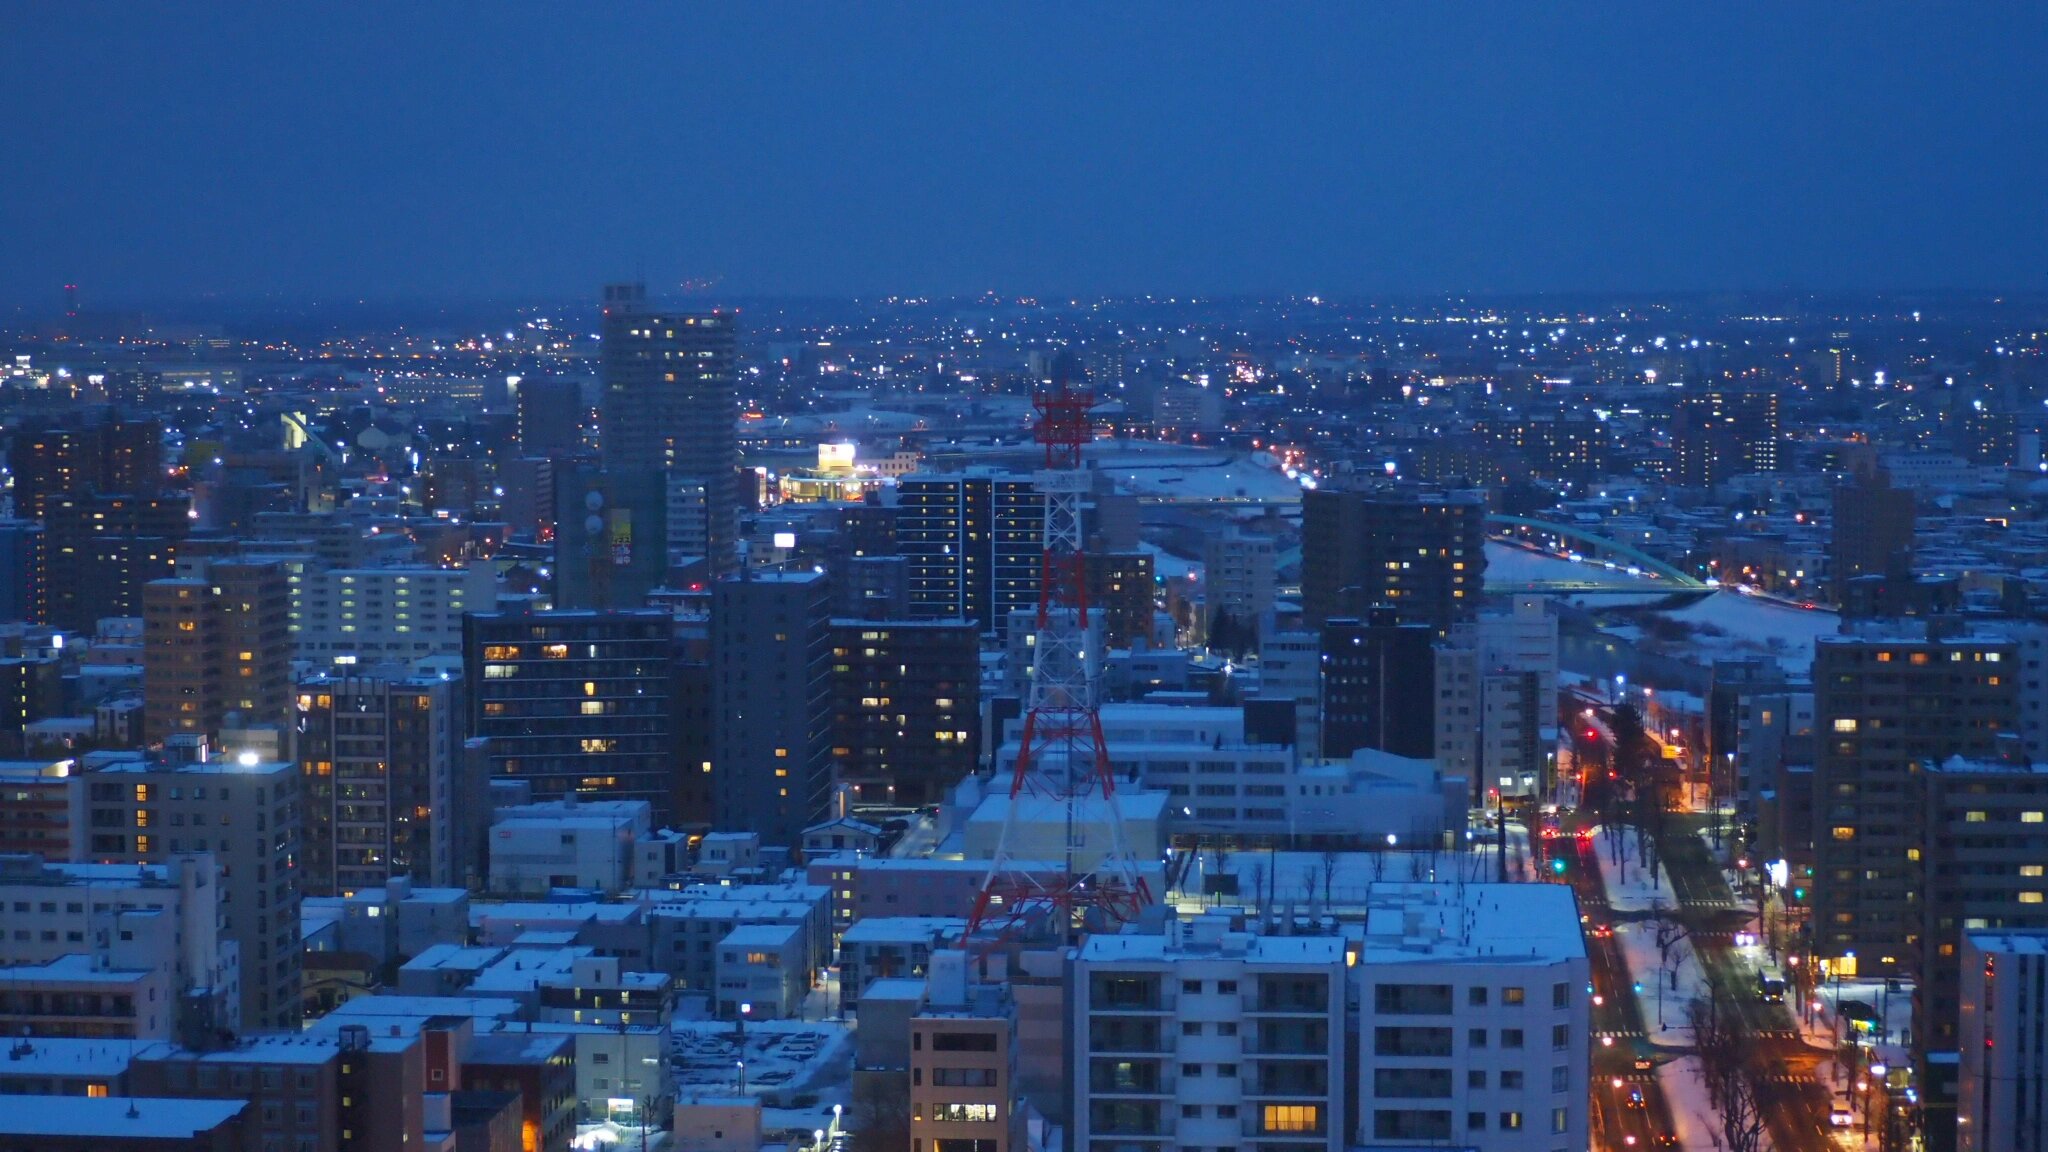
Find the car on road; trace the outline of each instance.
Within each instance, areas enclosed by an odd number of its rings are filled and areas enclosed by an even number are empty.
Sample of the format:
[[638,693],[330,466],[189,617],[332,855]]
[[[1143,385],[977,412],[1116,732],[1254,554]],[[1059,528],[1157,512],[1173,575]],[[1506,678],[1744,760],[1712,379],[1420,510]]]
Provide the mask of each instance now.
[[1646,1107],[1644,1093],[1640,1087],[1632,1087],[1629,1091],[1626,1103],[1627,1107],[1633,1109],[1641,1109]]
[[1856,1121],[1855,1114],[1849,1107],[1847,1102],[1838,1100],[1831,1106],[1829,1114],[1829,1122],[1831,1126],[1838,1128],[1846,1128],[1854,1126]]

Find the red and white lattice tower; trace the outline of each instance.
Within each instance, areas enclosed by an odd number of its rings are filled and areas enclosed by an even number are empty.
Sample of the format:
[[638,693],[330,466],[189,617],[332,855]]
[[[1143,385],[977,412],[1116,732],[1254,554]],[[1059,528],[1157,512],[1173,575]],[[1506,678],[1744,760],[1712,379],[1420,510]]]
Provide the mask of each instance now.
[[[1044,468],[1035,479],[1044,500],[1044,536],[1032,679],[1003,831],[969,923],[966,940],[985,940],[1038,924],[1070,940],[1081,929],[1101,929],[1132,920],[1153,898],[1132,856],[1114,803],[1115,785],[1099,716],[1098,673],[1088,605],[1086,555],[1080,508],[1090,480],[1081,465],[1082,447],[1091,439],[1091,392],[1073,384],[1069,367],[1060,366],[1051,385],[1035,392],[1036,441],[1044,447]],[[1055,862],[1024,846],[1031,838],[1020,826],[1056,820],[1064,824],[1064,855]]]

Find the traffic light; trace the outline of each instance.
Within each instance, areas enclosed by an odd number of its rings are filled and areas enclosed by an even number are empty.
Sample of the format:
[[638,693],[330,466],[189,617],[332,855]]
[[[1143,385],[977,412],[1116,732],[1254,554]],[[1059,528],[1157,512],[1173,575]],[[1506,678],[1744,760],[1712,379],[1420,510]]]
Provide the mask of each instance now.
[[1795,887],[1792,891],[1794,901],[1804,901],[1806,897],[1806,889],[1803,887]]
[[1554,858],[1551,862],[1551,869],[1555,875],[1561,876],[1565,874],[1567,870],[1567,862],[1561,858]]

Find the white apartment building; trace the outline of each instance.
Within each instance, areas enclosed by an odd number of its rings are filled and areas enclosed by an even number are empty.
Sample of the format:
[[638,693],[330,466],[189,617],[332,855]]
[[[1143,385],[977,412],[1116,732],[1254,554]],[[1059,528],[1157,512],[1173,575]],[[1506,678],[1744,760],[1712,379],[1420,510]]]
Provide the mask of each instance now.
[[214,859],[204,855],[176,857],[155,865],[53,864],[31,855],[0,856],[0,967],[26,969],[85,960],[93,973],[152,973],[144,983],[167,989],[173,1003],[159,1005],[155,1021],[137,1015],[134,1035],[167,1034],[182,1005],[210,1015],[220,1028],[236,1029],[240,1004],[239,967],[235,942],[223,938],[220,878]]
[[1444,1144],[1493,1152],[1575,1152],[1589,1147],[1589,970],[1574,893],[1568,886],[1543,884],[1395,884],[1375,884],[1352,978],[1359,983],[1360,1038],[1358,1067],[1360,1112],[1353,1146],[1399,1148]]
[[1321,749],[1320,710],[1322,671],[1320,637],[1313,632],[1291,631],[1262,636],[1259,645],[1257,697],[1265,699],[1292,699],[1296,705],[1296,747],[1304,749]]
[[1956,1122],[1958,1152],[2037,1152],[2048,1147],[2048,1037],[2048,930],[1966,933],[1961,956],[1960,1062]]
[[242,1026],[250,1030],[297,1030],[303,1023],[300,861],[303,781],[296,762],[267,760],[251,749],[229,757],[211,756],[204,741],[188,734],[167,740],[162,760],[131,753],[87,754],[88,856],[105,863],[159,864],[188,853],[209,853],[219,863],[220,932],[239,947]]
[[1091,936],[1079,950],[1071,976],[1072,1112],[1070,1147],[1080,1152],[1108,1152],[1129,1147],[1335,1152],[1346,1147],[1347,1123],[1341,1112],[1345,1043],[1345,946],[1338,937],[1262,937],[1243,930],[1242,919],[1213,913],[1188,921],[1170,921],[1163,932]]
[[496,579],[489,567],[446,568],[424,565],[387,566],[306,571],[295,586],[292,619],[300,657],[319,664],[366,665],[381,662],[409,663],[431,656],[461,653],[463,614],[496,610]]
[[1550,787],[1555,758],[1559,650],[1557,624],[1542,596],[1516,596],[1509,612],[1484,614],[1472,623],[1454,626],[1448,638],[1436,648],[1436,757],[1447,773],[1468,779],[1480,775],[1481,796],[1497,789],[1508,797],[1538,796]]
[[1210,622],[1225,611],[1243,626],[1260,626],[1264,618],[1274,608],[1277,562],[1275,543],[1273,538],[1232,529],[1207,537],[1204,550],[1204,573],[1206,609]]
[[644,800],[620,801],[551,801],[496,809],[488,836],[490,891],[507,895],[542,895],[554,888],[582,888],[613,894],[624,890],[632,881],[637,858],[636,843],[650,836],[651,806]]
[[[1166,821],[1176,833],[1338,844],[1377,843],[1390,833],[1406,838],[1464,826],[1464,784],[1446,782],[1436,763],[1366,749],[1338,763],[1303,762],[1295,747],[1247,742],[1242,708],[1142,704],[1105,704],[1100,713],[1114,773],[1123,788],[1131,781],[1147,792],[1165,793]],[[1015,762],[1016,747],[1010,744],[997,754],[1002,772]]]

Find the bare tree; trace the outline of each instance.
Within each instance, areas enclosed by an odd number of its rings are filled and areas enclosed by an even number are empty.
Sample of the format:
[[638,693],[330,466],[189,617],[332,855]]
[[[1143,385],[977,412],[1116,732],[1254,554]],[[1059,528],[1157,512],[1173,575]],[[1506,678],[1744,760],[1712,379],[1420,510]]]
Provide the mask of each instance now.
[[849,1142],[852,1152],[899,1152],[910,1145],[911,1129],[911,1104],[907,1076],[865,1079],[853,1100]]
[[1720,1121],[1721,1130],[1717,1144],[1731,1152],[1760,1152],[1766,1126],[1755,1073],[1748,1060],[1744,1040],[1731,1012],[1722,1005],[1719,987],[1709,983],[1707,995],[1694,998],[1687,1006],[1687,1021],[1692,1032],[1699,1065],[1698,1070]]
[[1325,850],[1320,856],[1320,867],[1322,875],[1324,902],[1327,907],[1334,901],[1332,893],[1334,878],[1339,868],[1341,860],[1340,854],[1334,850]]

